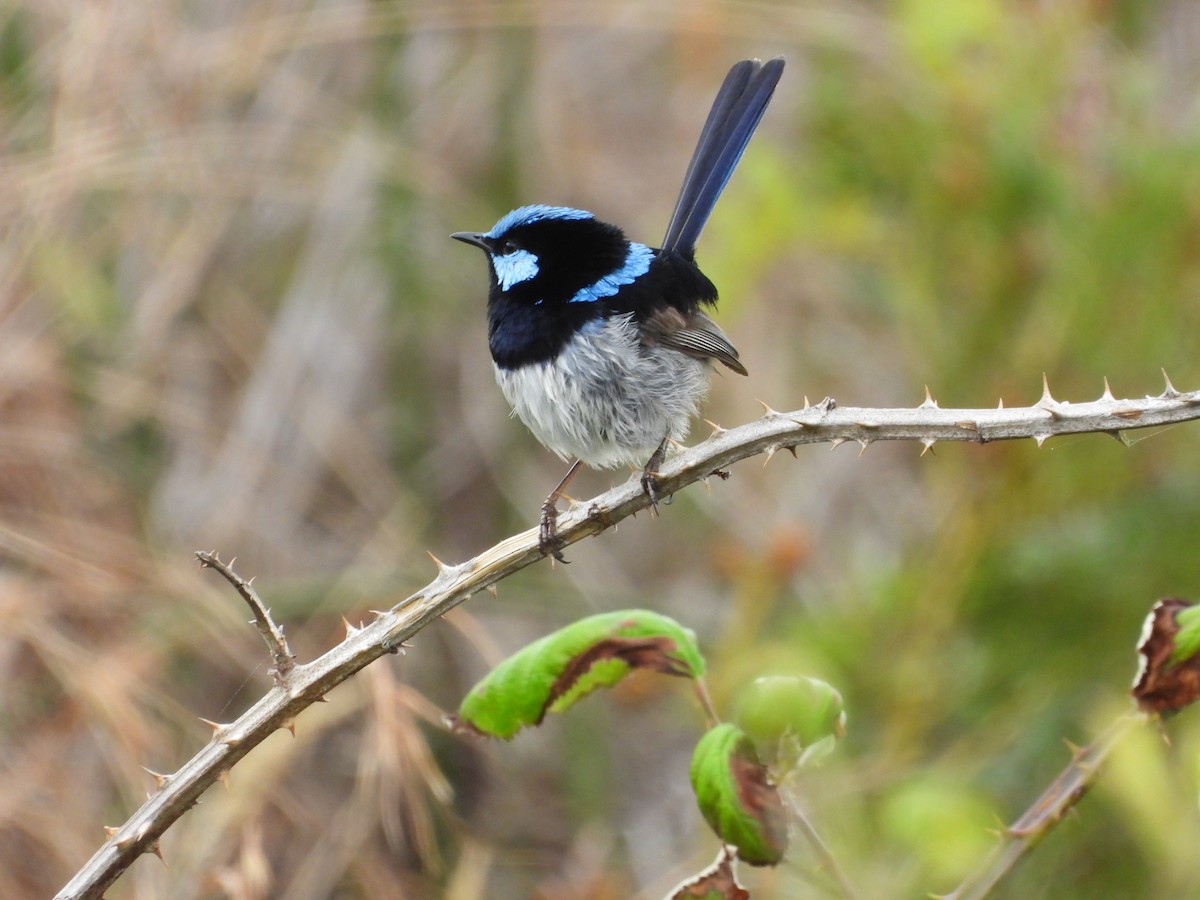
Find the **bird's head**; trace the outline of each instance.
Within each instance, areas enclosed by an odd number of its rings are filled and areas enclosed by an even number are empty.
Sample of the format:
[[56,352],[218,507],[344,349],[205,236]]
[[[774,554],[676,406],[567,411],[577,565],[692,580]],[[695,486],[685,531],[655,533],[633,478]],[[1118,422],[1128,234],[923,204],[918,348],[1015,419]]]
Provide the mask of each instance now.
[[[596,219],[591,213],[573,208],[537,205],[517,208],[501,218],[489,232],[461,232],[450,235],[455,239],[480,247],[488,256],[491,273],[491,297],[526,304],[562,304],[595,298],[588,293],[598,284],[622,271],[630,265],[631,245],[620,229]],[[644,272],[649,262],[648,249],[635,263],[642,271],[632,273],[633,277]]]

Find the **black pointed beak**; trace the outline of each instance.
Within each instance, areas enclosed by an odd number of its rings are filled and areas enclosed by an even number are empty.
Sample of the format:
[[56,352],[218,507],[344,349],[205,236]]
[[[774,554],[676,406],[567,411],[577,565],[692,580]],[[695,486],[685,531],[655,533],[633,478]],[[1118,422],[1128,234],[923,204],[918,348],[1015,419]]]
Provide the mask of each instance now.
[[476,246],[486,251],[489,250],[487,239],[483,234],[471,232],[457,232],[450,235],[453,239]]

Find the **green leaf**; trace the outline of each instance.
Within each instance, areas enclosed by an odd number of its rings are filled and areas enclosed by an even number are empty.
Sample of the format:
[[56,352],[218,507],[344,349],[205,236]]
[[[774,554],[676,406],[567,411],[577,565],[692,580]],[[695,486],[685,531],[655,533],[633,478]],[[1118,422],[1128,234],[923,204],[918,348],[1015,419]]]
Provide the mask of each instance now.
[[1175,622],[1179,629],[1174,638],[1174,649],[1170,658],[1171,665],[1177,665],[1196,656],[1200,651],[1200,606],[1190,606],[1179,611],[1175,616]]
[[690,777],[702,815],[720,839],[736,848],[741,859],[752,865],[775,865],[782,859],[788,843],[785,811],[778,790],[769,782],[766,768],[761,764],[750,738],[736,725],[725,723],[710,729],[696,745],[690,768]]
[[832,741],[845,735],[846,717],[842,697],[838,691],[826,682],[811,677],[778,675],[760,677],[743,690],[738,700],[734,721],[745,730],[759,752],[770,761],[791,764],[810,755],[804,752],[818,745],[832,750]]
[[470,690],[451,723],[454,728],[509,740],[523,727],[540,724],[547,712],[562,713],[579,700],[598,689],[616,684],[634,668],[646,668],[666,674],[697,678],[705,671],[694,633],[666,616],[644,610],[625,610],[588,617],[534,642],[504,661]]

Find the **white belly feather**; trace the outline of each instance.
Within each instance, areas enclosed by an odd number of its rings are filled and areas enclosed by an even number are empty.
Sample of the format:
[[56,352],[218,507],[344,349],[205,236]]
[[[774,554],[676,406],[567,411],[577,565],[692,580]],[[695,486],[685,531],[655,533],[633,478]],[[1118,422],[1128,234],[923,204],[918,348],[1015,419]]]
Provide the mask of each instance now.
[[497,381],[516,414],[543,445],[565,459],[576,458],[594,468],[613,468],[621,465],[642,466],[665,437],[682,441],[708,387],[709,364],[668,348],[641,345],[632,317],[624,316],[603,320],[578,332],[555,359],[512,369],[496,368]]

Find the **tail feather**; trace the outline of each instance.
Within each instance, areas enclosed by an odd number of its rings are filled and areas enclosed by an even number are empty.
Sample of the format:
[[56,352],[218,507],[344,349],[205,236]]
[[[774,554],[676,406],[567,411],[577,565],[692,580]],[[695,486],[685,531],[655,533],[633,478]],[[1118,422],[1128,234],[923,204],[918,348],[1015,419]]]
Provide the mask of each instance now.
[[715,99],[688,168],[662,247],[692,257],[698,239],[719,197],[741,157],[767,106],[784,69],[784,59],[776,58],[765,63],[755,60],[742,60],[731,68]]

